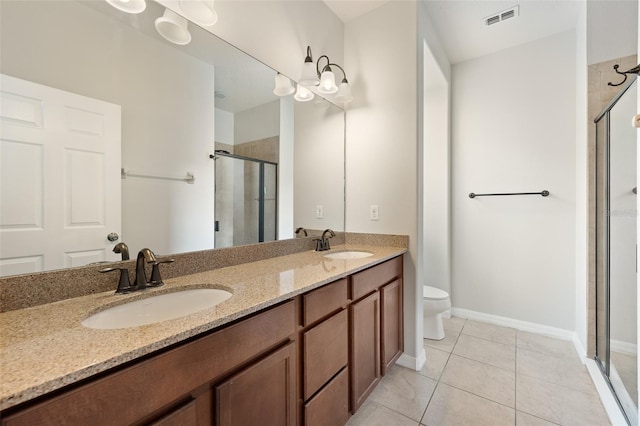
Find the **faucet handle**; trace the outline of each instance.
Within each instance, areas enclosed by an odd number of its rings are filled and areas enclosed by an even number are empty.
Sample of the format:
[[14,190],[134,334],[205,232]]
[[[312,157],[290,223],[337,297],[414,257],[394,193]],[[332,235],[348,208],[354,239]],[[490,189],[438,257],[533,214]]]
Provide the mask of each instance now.
[[126,267],[109,267],[98,271],[101,273],[105,273],[119,270],[120,274],[118,286],[115,292],[117,294],[123,294],[128,293],[134,290],[134,289],[131,285],[129,277],[128,270]]
[[312,240],[316,242],[316,246],[315,251],[324,251],[324,243],[322,239],[319,238],[315,238]]
[[164,284],[161,277],[160,272],[159,265],[165,263],[171,263],[176,260],[172,258],[168,258],[170,259],[156,260],[152,262],[152,271],[150,280],[148,286],[152,287],[156,287],[161,286]]

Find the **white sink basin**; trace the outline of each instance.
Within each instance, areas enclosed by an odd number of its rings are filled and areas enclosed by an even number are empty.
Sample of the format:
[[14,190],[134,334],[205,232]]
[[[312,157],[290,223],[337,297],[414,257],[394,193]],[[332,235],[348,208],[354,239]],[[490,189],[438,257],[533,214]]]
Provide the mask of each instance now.
[[232,293],[222,289],[190,289],[157,295],[115,306],[90,316],[81,322],[83,326],[95,329],[120,329],[146,325],[177,318],[201,311],[219,304],[231,297]]
[[333,259],[357,259],[369,257],[373,255],[373,253],[365,251],[338,251],[330,253],[324,255],[325,257]]

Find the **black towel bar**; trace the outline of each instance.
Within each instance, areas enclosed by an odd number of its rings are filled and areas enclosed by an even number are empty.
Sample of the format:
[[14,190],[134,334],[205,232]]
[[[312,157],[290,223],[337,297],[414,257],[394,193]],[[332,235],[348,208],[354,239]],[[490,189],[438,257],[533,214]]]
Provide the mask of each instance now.
[[469,198],[473,198],[483,196],[501,196],[524,195],[540,195],[544,197],[550,196],[550,192],[548,190],[544,190],[540,192],[529,192],[507,193],[495,193],[483,194],[469,193]]

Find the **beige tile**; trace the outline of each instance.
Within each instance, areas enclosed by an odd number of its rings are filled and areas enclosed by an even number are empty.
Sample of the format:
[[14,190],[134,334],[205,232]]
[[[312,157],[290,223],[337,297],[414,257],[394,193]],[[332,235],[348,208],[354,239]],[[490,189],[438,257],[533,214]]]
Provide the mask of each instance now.
[[460,333],[460,332],[463,328],[466,322],[466,319],[457,317],[452,317],[450,318],[443,318],[443,325],[446,331],[447,330],[452,331],[458,334]]
[[515,346],[516,336],[516,330],[514,329],[475,321],[467,320],[462,331],[463,334],[465,334],[508,345]]
[[422,416],[430,398],[435,388],[437,382],[421,375],[412,370],[398,366],[394,366],[388,372],[375,389],[370,396],[369,400],[385,406],[418,422]]
[[453,351],[454,354],[478,361],[511,371],[515,371],[515,347],[471,336],[465,334],[461,334]]
[[568,341],[530,333],[519,331],[517,333],[517,347],[531,351],[558,357],[567,357],[575,360],[579,360],[576,352],[572,343]]
[[549,426],[558,425],[555,423],[549,422],[545,420],[520,411],[516,410],[516,426]]
[[586,367],[577,358],[557,357],[527,350],[518,348],[517,351],[517,373],[567,387],[587,393],[596,393],[595,388]]
[[425,365],[419,373],[420,374],[435,380],[439,379],[442,373],[451,353],[435,349],[425,345],[424,347],[426,354],[426,360]]
[[440,383],[437,388],[423,418],[421,423],[428,426],[461,425],[488,426],[515,425],[515,410],[505,406],[444,384]]
[[423,339],[424,346],[429,347],[447,352],[451,352],[456,343],[458,339],[459,334],[454,331],[449,330],[445,327],[445,337],[441,340]]
[[440,383],[444,383],[460,389],[510,407],[515,407],[515,373],[510,371],[465,358],[452,354],[440,379]]
[[388,408],[374,402],[367,400],[360,408],[350,419],[346,425],[349,426],[387,426],[391,425],[400,426],[416,426],[417,422],[406,417]]
[[579,426],[599,426],[610,425],[607,416],[597,395],[578,391],[562,386],[521,375],[517,375],[516,394],[516,405],[517,409],[548,421],[568,426],[574,425]]

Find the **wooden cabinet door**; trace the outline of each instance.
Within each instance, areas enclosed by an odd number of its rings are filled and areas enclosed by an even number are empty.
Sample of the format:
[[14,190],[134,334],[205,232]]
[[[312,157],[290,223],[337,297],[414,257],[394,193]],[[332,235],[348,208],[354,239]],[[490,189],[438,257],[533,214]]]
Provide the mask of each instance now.
[[398,279],[386,285],[380,289],[381,301],[381,367],[383,377],[386,373],[387,369],[401,354],[403,350],[403,303],[402,280]]
[[380,380],[380,301],[379,292],[375,292],[369,296],[350,306],[351,320],[350,328],[351,338],[350,364],[351,380],[351,409],[354,414]]
[[250,425],[273,426],[294,426],[296,422],[296,347],[294,341],[257,362],[251,365],[216,387],[216,413],[218,426],[243,426]]

